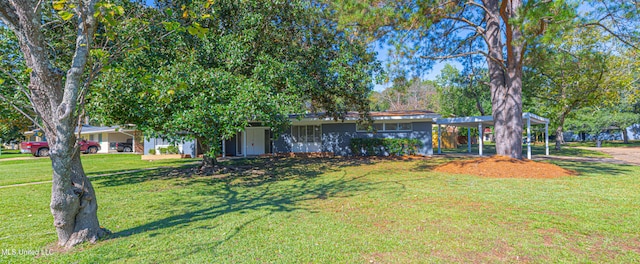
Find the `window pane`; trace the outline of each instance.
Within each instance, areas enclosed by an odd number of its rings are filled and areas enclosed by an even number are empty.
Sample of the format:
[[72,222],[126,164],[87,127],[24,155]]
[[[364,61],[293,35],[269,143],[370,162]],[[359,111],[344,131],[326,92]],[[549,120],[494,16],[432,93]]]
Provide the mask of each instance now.
[[385,130],[388,131],[393,131],[397,130],[398,124],[396,123],[386,123],[385,126]]
[[319,126],[313,126],[314,130],[314,135],[313,142],[320,143],[321,143],[321,135],[322,135],[321,131],[321,127]]
[[299,126],[300,129],[299,134],[299,138],[298,142],[302,142],[302,143],[306,142],[306,126]]
[[376,131],[382,131],[383,129],[383,124],[381,123],[374,123],[373,126]]
[[410,123],[399,123],[398,126],[398,130],[403,130],[408,131],[412,130],[412,124]]
[[299,140],[299,126],[292,126],[292,138],[294,142],[298,142]]
[[307,127],[307,138],[308,142],[313,142],[314,136],[314,126],[310,125],[308,126]]
[[356,123],[356,130],[359,131],[366,131],[368,130],[368,126],[366,125],[364,125]]

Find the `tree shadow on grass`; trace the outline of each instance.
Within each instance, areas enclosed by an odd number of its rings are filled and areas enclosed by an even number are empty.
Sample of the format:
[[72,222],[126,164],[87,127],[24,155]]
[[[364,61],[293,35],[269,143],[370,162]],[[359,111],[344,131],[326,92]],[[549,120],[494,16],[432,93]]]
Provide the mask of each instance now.
[[448,157],[434,157],[430,159],[426,159],[421,161],[417,163],[417,165],[410,169],[413,171],[431,171],[437,167],[445,164],[449,162],[469,159],[476,158],[478,157],[470,156],[456,156],[452,157],[446,156]]
[[234,178],[243,177],[244,185],[257,185],[276,180],[285,180],[294,177],[312,178],[326,172],[338,170],[340,168],[370,164],[374,163],[371,159],[331,158],[299,158],[268,157],[262,158],[227,160],[218,164],[228,169],[224,173],[210,177],[204,175],[197,175],[197,170],[198,164],[188,164],[183,166],[133,170],[133,172],[122,171],[110,172],[113,174],[92,177],[92,181],[98,184],[106,186],[118,186],[139,183],[149,181],[176,178],[195,178],[190,182],[194,183],[205,181],[210,184],[215,184],[221,176]]
[[348,197],[371,189],[376,184],[360,180],[367,175],[353,177],[344,172],[343,176],[317,177],[323,173],[341,171],[340,167],[362,165],[370,161],[326,158],[303,159],[289,158],[264,158],[255,160],[234,161],[225,165],[241,169],[224,174],[185,176],[169,169],[147,171],[101,178],[96,184],[106,186],[113,186],[138,183],[144,181],[177,177],[185,177],[175,184],[197,189],[198,199],[177,199],[169,203],[158,205],[160,208],[188,210],[188,212],[177,214],[113,233],[108,237],[112,239],[126,237],[136,234],[193,224],[200,221],[208,221],[228,214],[254,212],[260,216],[251,218],[236,226],[231,232],[227,232],[224,238],[213,243],[214,248],[232,238],[250,224],[275,213],[302,210],[314,212],[303,203],[306,201],[327,199],[333,197]]
[[620,176],[629,175],[635,172],[636,174],[638,171],[638,166],[629,165],[613,164],[606,163],[602,162],[590,162],[568,161],[553,160],[548,162],[560,166],[563,168],[573,170],[578,172],[580,174],[577,176]]
[[120,174],[128,172],[136,173],[137,171],[144,170],[152,170],[156,168],[160,170],[169,169],[176,167],[189,166],[195,166],[199,161],[191,159],[182,159],[173,161],[169,163],[162,163],[154,168],[143,167],[137,168],[115,169],[108,169],[97,171],[86,172],[87,176],[95,178],[103,177],[103,174]]

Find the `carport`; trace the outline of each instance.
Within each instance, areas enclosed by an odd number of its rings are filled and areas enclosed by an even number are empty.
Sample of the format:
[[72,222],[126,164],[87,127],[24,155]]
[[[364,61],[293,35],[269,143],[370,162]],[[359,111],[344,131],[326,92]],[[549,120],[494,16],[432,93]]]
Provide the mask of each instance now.
[[[479,131],[478,144],[479,144],[478,151],[479,156],[483,156],[483,128],[486,126],[494,126],[494,121],[492,116],[473,116],[469,117],[443,118],[437,118],[435,121],[438,126],[438,154],[442,154],[441,147],[441,125],[461,127],[469,127],[467,128],[477,127]],[[523,114],[523,119],[526,123],[527,137],[527,158],[531,160],[531,125],[545,125],[545,154],[549,156],[548,131],[549,119],[527,112]],[[471,133],[469,129],[467,139],[468,149],[468,153],[471,153]]]

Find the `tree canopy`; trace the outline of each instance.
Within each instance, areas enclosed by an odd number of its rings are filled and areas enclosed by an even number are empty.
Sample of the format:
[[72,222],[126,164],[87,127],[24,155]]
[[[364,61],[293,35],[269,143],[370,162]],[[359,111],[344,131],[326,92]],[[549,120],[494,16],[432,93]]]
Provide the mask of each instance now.
[[[366,115],[368,109],[367,95],[372,87],[371,76],[377,69],[374,58],[361,40],[338,30],[330,12],[307,1],[274,2],[270,1],[215,1],[189,4],[176,2],[160,3],[163,20],[162,25],[152,26],[140,36],[146,48],[131,53],[105,72],[92,97],[92,112],[102,116],[107,123],[132,123],[151,134],[172,138],[196,138],[210,159],[219,153],[220,141],[231,137],[253,122],[260,122],[278,131],[289,123],[289,114],[300,114],[308,111],[321,112],[338,119],[351,109]],[[123,94],[135,96],[119,96]]]

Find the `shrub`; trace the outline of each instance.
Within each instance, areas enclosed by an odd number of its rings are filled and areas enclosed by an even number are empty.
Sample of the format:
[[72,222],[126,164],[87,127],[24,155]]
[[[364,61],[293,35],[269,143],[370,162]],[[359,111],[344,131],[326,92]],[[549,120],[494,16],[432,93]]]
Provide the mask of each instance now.
[[411,155],[416,153],[418,149],[423,146],[422,142],[417,139],[403,139],[381,138],[355,138],[351,140],[350,146],[355,156],[388,156],[386,155],[396,156]]
[[155,149],[151,149],[147,152],[151,155],[155,155],[156,154],[156,150]]
[[160,147],[159,149],[158,147],[159,154],[168,154],[168,148],[166,147]]
[[177,146],[173,145],[172,146],[168,146],[167,149],[167,153],[170,154],[178,154],[179,152],[179,148]]

